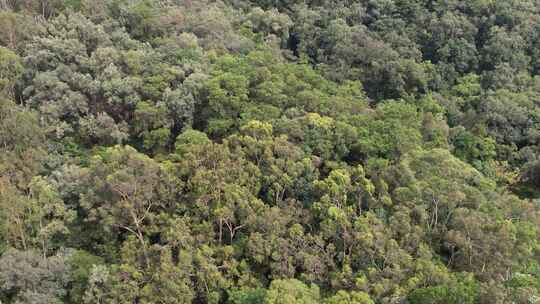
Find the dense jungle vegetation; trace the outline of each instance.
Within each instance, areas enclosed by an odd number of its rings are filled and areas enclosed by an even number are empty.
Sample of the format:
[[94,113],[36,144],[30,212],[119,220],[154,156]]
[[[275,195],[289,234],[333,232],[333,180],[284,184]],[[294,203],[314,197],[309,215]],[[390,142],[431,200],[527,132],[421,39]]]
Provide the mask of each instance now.
[[190,303],[237,304],[471,304],[540,304],[540,0],[0,0],[0,304],[175,304]]

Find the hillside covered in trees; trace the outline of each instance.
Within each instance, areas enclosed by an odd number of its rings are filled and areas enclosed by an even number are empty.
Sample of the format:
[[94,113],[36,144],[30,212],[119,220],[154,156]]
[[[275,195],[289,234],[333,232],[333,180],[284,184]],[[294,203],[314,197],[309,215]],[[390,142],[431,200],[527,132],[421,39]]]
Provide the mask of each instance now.
[[540,304],[540,0],[0,0],[0,303],[7,304],[439,304]]

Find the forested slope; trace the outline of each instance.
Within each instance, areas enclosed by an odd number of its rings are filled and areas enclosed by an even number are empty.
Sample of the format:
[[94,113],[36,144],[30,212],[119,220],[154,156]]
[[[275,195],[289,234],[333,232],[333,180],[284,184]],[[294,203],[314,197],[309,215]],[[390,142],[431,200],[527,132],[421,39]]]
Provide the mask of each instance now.
[[536,0],[219,0],[0,0],[0,304],[92,303],[339,304],[453,304],[540,303],[540,2]]

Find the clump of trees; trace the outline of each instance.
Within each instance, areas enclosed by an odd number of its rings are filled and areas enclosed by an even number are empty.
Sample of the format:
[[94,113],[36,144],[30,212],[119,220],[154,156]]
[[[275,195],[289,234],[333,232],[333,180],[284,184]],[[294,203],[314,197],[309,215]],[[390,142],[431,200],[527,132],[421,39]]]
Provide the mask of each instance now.
[[534,303],[540,299],[540,99],[540,6],[533,0],[509,1],[369,1],[163,0],[79,0],[0,1],[0,303],[269,303],[441,304]]

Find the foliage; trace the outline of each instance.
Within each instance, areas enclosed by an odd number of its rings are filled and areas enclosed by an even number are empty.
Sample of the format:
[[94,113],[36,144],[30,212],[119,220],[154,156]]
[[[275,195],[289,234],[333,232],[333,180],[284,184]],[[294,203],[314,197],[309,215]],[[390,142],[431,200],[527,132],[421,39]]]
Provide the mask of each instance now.
[[235,303],[365,303],[536,303],[540,297],[540,26],[540,6],[536,0],[412,1],[390,0],[309,1],[227,0],[32,0],[18,1],[0,0],[0,302],[5,303]]

